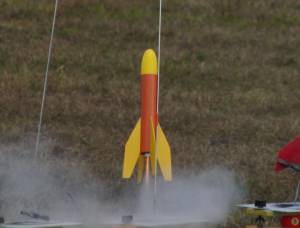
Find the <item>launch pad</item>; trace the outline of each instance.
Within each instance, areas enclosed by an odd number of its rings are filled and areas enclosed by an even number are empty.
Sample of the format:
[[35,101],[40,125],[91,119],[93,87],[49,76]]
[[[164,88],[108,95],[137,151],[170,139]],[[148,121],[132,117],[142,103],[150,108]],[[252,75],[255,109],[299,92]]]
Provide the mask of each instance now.
[[81,225],[80,223],[65,222],[47,221],[49,222],[41,221],[26,221],[22,222],[18,222],[6,223],[0,224],[0,228],[55,228],[72,227],[77,227]]
[[245,213],[248,217],[252,217],[256,220],[252,222],[256,225],[247,225],[246,228],[255,227],[260,228],[264,228],[271,227],[266,225],[268,222],[268,218],[272,218],[276,216],[280,218],[281,227],[283,228],[300,227],[300,202],[285,202],[283,203],[264,203],[266,204],[262,206],[258,206],[255,202],[255,204],[244,204],[236,205],[239,207],[245,209]]
[[[143,217],[131,215],[125,215],[127,216],[122,216],[119,221],[108,221],[102,224],[98,224],[97,227],[101,226],[106,227],[178,227],[186,226],[191,227],[195,227],[193,226],[199,227],[199,225],[204,225],[202,226],[207,227],[211,224],[209,223],[211,222],[195,218],[185,217],[181,217],[183,218],[165,216]],[[93,225],[94,228],[97,225]]]
[[270,211],[276,213],[291,213],[300,214],[300,202],[284,202],[282,203],[268,203],[263,207],[258,207],[254,204],[243,204],[237,205],[238,207],[255,210],[259,210]]
[[73,222],[67,222],[57,221],[51,220],[49,216],[45,215],[41,215],[33,212],[21,211],[20,213],[22,216],[26,216],[28,218],[23,218],[22,220],[15,222],[5,222],[4,218],[1,218],[0,227],[1,228],[54,228],[73,227],[77,227],[81,225],[81,223]]

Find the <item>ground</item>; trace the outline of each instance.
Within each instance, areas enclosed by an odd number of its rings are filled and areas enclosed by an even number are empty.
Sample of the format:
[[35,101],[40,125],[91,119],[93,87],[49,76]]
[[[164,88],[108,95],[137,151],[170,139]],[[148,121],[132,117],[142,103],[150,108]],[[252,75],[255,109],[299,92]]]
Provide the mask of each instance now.
[[[276,175],[274,168],[277,150],[299,134],[300,62],[300,2],[296,0],[257,0],[202,0],[164,1],[161,56],[160,121],[172,148],[174,175],[182,170],[197,173],[210,166],[223,166],[235,172],[246,194],[245,201],[260,198],[275,201],[292,199],[297,177],[291,170]],[[84,0],[62,1],[59,5],[52,60],[50,70],[45,115],[42,128],[43,142],[48,145],[44,158],[51,157],[72,166],[72,161],[79,161],[87,166],[91,175],[107,180],[116,193],[123,188],[124,182],[120,180],[124,146],[130,132],[139,116],[139,76],[141,56],[146,48],[157,48],[158,1],[122,0],[108,1]],[[24,142],[27,150],[33,150],[37,127],[54,1],[42,0],[37,2],[32,0],[1,0],[0,5],[0,141],[3,146]]]

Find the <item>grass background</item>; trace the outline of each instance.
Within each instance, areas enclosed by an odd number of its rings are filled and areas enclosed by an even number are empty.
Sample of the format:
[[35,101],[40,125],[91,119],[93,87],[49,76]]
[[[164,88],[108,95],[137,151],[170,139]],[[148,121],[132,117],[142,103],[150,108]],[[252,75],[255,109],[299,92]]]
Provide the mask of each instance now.
[[[221,165],[236,172],[245,186],[247,193],[246,201],[261,198],[272,201],[291,200],[298,176],[289,170],[275,175],[274,168],[277,151],[300,132],[299,116],[300,112],[300,79],[299,75],[300,65],[300,2],[296,0],[184,0],[169,0],[164,2],[163,17],[160,108],[160,120],[173,150],[173,165],[175,174],[184,170],[195,172],[211,166]],[[59,5],[44,122],[43,127],[43,140],[51,140],[51,145],[44,157],[50,156],[69,165],[76,160],[88,166],[90,175],[105,179],[116,193],[124,187],[124,181],[120,180],[124,145],[130,132],[139,116],[139,75],[142,52],[148,48],[157,48],[158,1],[134,0],[75,0],[69,1],[61,0]],[[54,2],[47,0],[0,0],[0,140],[3,146],[26,140],[29,148],[34,148],[34,138],[37,126]]]

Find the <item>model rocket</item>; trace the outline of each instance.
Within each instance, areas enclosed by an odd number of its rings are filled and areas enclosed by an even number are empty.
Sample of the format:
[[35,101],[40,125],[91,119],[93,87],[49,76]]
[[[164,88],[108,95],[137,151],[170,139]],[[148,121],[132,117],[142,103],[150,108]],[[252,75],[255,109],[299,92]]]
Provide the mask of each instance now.
[[149,49],[144,53],[141,65],[141,73],[140,78],[141,82],[140,93],[140,117],[131,133],[125,146],[125,150],[123,168],[123,178],[129,178],[132,176],[136,166],[137,166],[137,173],[138,182],[140,182],[151,167],[152,175],[156,175],[156,161],[166,182],[167,181],[171,181],[172,177],[171,160],[171,154],[170,147],[159,123],[157,108],[158,86],[158,70],[156,54],[152,49]]

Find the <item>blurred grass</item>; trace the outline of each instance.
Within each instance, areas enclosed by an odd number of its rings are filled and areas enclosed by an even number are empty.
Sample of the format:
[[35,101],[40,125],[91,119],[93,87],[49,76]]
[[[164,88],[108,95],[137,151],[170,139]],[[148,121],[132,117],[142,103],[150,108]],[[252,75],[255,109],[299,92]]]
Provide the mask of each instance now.
[[[161,82],[161,123],[172,146],[174,173],[187,169],[196,172],[209,166],[222,165],[236,172],[248,191],[247,200],[252,201],[258,197],[274,201],[291,199],[298,176],[288,171],[278,174],[273,171],[277,150],[300,133],[299,117],[300,111],[299,105],[300,91],[299,63],[300,37],[299,29],[300,17],[300,2],[296,0],[260,0],[256,1],[246,0],[174,0],[165,2],[163,16]],[[52,150],[53,155],[66,160],[71,158],[87,164],[94,175],[107,180],[112,189],[122,189],[126,183],[120,180],[124,144],[139,115],[139,70],[142,53],[147,48],[157,48],[158,3],[154,1],[126,0],[61,1],[59,6],[43,131],[45,138],[54,139]],[[0,107],[1,121],[0,125],[1,143],[7,144],[22,140],[36,131],[53,9],[53,1],[1,0],[0,5]]]

